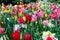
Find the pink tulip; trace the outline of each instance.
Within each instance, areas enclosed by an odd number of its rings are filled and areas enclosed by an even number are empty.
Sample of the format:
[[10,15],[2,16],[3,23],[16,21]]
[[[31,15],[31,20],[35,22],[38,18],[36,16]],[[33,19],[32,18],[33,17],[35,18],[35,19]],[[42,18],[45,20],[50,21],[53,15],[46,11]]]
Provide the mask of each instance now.
[[60,8],[58,8],[58,12],[60,13]]
[[48,26],[48,20],[44,20],[43,23],[45,26]]
[[20,8],[19,11],[23,13],[26,11],[22,8]]
[[32,16],[32,21],[35,22],[37,21],[37,16],[35,15]]
[[44,12],[38,12],[37,15],[38,17],[43,18],[44,16]]
[[52,8],[56,7],[55,6],[55,3],[51,3],[50,6]]
[[3,34],[4,30],[4,28],[0,27],[0,35]]
[[54,11],[55,14],[58,14],[59,13],[57,7]]
[[11,15],[14,16],[16,15],[16,13],[12,11]]
[[51,19],[57,19],[58,17],[58,15],[56,14],[51,14]]

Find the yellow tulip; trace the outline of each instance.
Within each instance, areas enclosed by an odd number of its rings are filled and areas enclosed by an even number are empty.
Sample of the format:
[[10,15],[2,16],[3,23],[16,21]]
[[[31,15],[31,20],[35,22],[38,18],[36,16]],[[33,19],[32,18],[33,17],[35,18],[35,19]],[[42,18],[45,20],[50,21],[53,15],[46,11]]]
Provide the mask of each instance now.
[[45,17],[45,19],[48,19],[48,14],[46,12]]
[[24,13],[20,12],[17,14],[22,17],[24,15],[22,14]]
[[14,16],[14,20],[17,21],[18,17],[16,16]]
[[48,17],[44,18],[47,20],[48,20]]
[[19,5],[20,8],[22,8],[22,5]]
[[3,10],[4,14],[6,11],[7,10]]
[[7,12],[10,12],[10,10],[7,10]]
[[26,17],[24,15],[23,17],[24,21],[26,21]]
[[48,14],[46,12],[45,17],[48,17]]
[[2,6],[4,6],[4,3],[2,3]]
[[11,11],[9,10],[3,10],[4,13],[9,12]]
[[46,12],[45,17],[48,17],[48,14]]

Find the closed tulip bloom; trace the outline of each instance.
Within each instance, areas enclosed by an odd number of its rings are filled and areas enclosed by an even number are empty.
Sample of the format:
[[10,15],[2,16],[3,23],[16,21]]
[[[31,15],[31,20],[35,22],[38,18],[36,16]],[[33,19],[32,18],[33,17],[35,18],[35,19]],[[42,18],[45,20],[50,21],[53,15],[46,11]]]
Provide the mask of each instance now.
[[38,12],[37,15],[38,17],[43,18],[44,16],[44,12]]
[[44,20],[43,23],[45,26],[48,26],[48,20]]
[[19,19],[18,17],[18,22],[22,24],[24,24],[24,20],[21,16]]
[[37,21],[37,16],[36,15],[32,15],[32,21],[35,22]]
[[51,14],[50,17],[51,15],[51,19],[57,19],[58,17],[58,15],[56,14]]
[[30,34],[26,34],[24,38],[24,40],[31,40],[31,35]]

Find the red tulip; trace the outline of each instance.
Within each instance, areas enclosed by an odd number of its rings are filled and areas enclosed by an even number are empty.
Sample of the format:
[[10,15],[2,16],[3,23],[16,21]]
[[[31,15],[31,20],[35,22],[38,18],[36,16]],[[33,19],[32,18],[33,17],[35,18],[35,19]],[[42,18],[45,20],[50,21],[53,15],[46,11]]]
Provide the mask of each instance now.
[[25,9],[27,6],[27,4],[24,4]]
[[31,21],[32,19],[31,15],[27,14],[26,15],[26,21]]
[[31,35],[30,34],[26,34],[24,38],[24,40],[31,40]]
[[21,16],[19,19],[18,17],[18,22],[24,24],[24,20]]
[[20,33],[17,29],[17,31],[15,31],[12,35],[13,40],[20,40]]
[[45,39],[48,40],[58,40],[58,39],[52,36],[49,36]]
[[58,8],[54,7],[53,10],[54,10]]
[[48,38],[45,40],[54,40],[50,37],[46,37]]

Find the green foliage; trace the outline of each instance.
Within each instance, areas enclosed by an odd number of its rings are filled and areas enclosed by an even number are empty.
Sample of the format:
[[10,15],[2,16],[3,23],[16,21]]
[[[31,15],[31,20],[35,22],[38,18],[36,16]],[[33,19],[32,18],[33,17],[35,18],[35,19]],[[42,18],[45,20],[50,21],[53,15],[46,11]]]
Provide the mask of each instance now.
[[60,4],[60,0],[47,0],[50,2],[55,2]]

